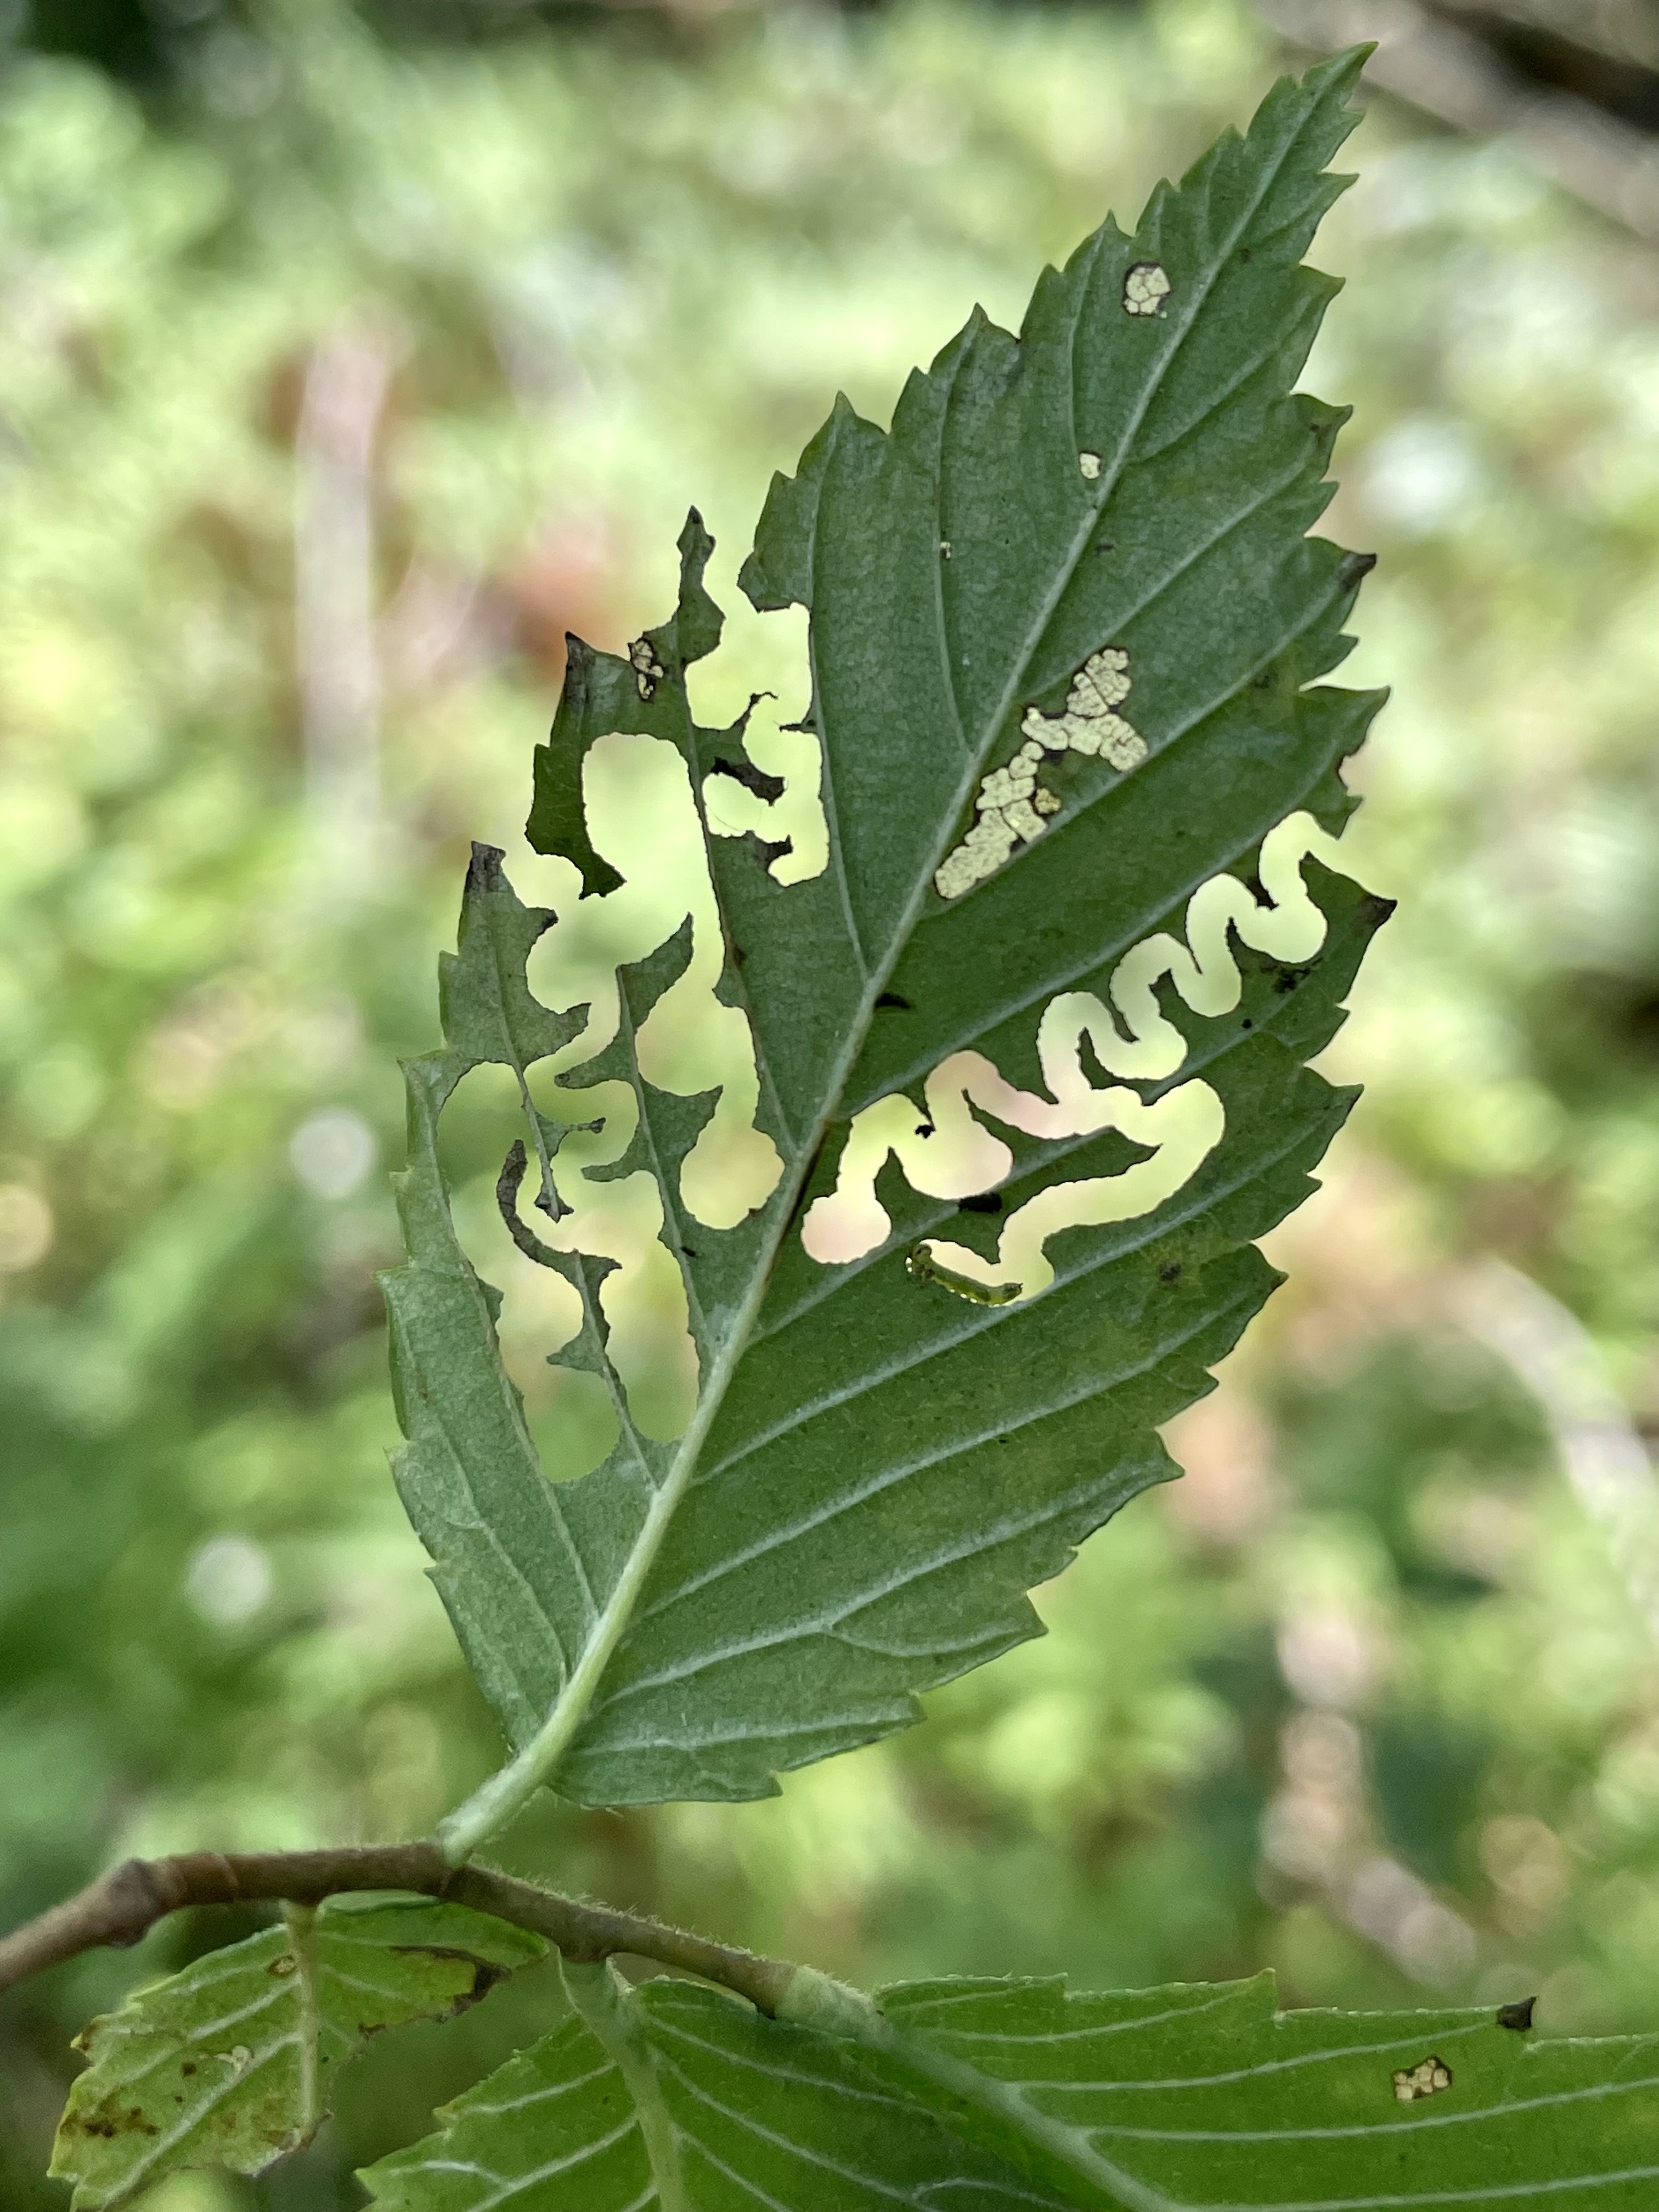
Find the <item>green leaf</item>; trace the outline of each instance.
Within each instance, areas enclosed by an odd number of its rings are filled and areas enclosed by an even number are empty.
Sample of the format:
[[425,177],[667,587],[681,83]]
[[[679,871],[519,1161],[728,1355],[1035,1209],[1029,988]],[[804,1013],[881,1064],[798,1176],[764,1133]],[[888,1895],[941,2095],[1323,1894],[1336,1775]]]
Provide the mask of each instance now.
[[[570,1035],[528,996],[522,959],[547,918],[520,908],[495,864],[469,884],[459,961],[445,974],[447,1053],[410,1066],[410,1265],[388,1282],[405,1451],[399,1484],[470,1657],[519,1756],[443,1832],[462,1858],[546,1781],[586,1804],[769,1794],[776,1773],[906,1725],[917,1695],[1036,1632],[1024,1595],[1132,1495],[1175,1472],[1155,1431],[1194,1396],[1277,1280],[1252,1243],[1296,1205],[1350,1101],[1303,1066],[1328,1040],[1382,902],[1308,855],[1351,810],[1339,772],[1379,702],[1316,684],[1349,647],[1341,627],[1367,563],[1306,534],[1330,495],[1323,473],[1341,412],[1292,390],[1333,285],[1299,260],[1340,180],[1324,167],[1352,125],[1352,55],[1274,88],[1244,137],[1229,132],[1176,190],[1160,185],[1132,239],[1109,222],[1040,283],[1018,339],[978,316],[902,395],[889,433],[839,405],[791,480],[775,479],[743,582],[759,607],[806,606],[829,865],[787,884],[759,837],[704,836],[725,1006],[742,1010],[752,1044],[756,1141],[781,1168],[770,1195],[733,1226],[697,1218],[683,1176],[715,1100],[674,1095],[642,1072],[639,1032],[698,952],[696,917],[620,976],[617,1034],[564,1087],[626,1080],[638,1114],[630,1150],[606,1175],[649,1170],[684,1285],[701,1376],[696,1414],[672,1446],[639,1431],[611,1363],[598,1262],[528,1225],[509,1159],[502,1207],[520,1247],[576,1284],[584,1325],[558,1358],[605,1376],[621,1425],[611,1458],[580,1482],[544,1482],[495,1346],[494,1300],[459,1251],[437,1170],[435,1117],[466,1067],[492,1059],[519,1071],[544,1216],[556,1212],[557,1130],[531,1099],[523,1071]],[[695,795],[714,777],[746,775],[742,732],[695,723],[684,678],[721,623],[702,581],[711,544],[695,514],[684,533],[678,610],[619,657],[575,647],[550,744],[538,753],[530,842],[574,861],[592,898],[617,884],[582,811],[588,756],[612,733],[673,746]]]
[[1659,2038],[1537,2041],[1522,2008],[1361,2014],[1275,2010],[1273,1978],[1126,1993],[1068,1995],[1061,1982],[933,1982],[887,1991],[878,2005],[805,1971],[790,2020],[768,2021],[718,1993],[665,1980],[624,1998],[605,1969],[568,1970],[585,2013],[449,2110],[442,2132],[372,2169],[363,2179],[389,2212],[489,2212],[504,2204],[568,2212],[848,2212],[894,2203],[962,2212],[1057,2205],[1106,2212],[1381,2212],[1382,2208],[1518,2204],[1546,2197],[1596,2212],[1648,2212],[1659,2177]]
[[370,1897],[335,1898],[314,1915],[290,1909],[285,1924],[206,1956],[175,1977],[134,1994],[118,2013],[94,2021],[76,2044],[91,2063],[75,2084],[57,2136],[52,2173],[76,2182],[75,2208],[112,2208],[169,2172],[211,2165],[254,2175],[311,2138],[326,2112],[334,2075],[373,2033],[414,2021],[447,2018],[479,1998],[501,1977],[544,1954],[540,1938],[458,1905]]
[[[441,1006],[447,1050],[405,1063],[410,1164],[395,1181],[408,1260],[381,1279],[389,1312],[393,1393],[407,1445],[393,1462],[401,1497],[434,1557],[434,1577],[478,1680],[514,1741],[535,1730],[569,1678],[571,1652],[592,1634],[598,1607],[584,1553],[592,1536],[569,1528],[567,1503],[546,1484],[523,1418],[521,1396],[502,1370],[495,1330],[500,1295],[477,1277],[454,1231],[437,1159],[438,1117],[463,1076],[479,1065],[504,1065],[514,1073],[538,1154],[544,1212],[557,1208],[550,1163],[563,1130],[541,1118],[529,1093],[527,1071],[578,1033],[580,1016],[555,1017],[531,996],[524,971],[530,951],[554,917],[521,904],[501,872],[500,851],[477,845],[466,880],[457,952],[440,963]],[[561,1358],[609,1374],[596,1290],[605,1267],[557,1255],[557,1265],[574,1276],[584,1297],[585,1328]],[[653,1468],[658,1449],[636,1436],[618,1389],[617,1409],[644,1468]]]
[[[972,2140],[1077,2205],[1133,2212],[1338,2212],[1341,2209],[1522,2204],[1547,2199],[1595,2212],[1647,2212],[1659,2183],[1659,2038],[1538,2040],[1529,2033],[1530,2007],[1370,2014],[1276,2010],[1272,1975],[1241,1982],[1101,1995],[1068,1994],[1060,1982],[932,1982],[888,1990],[875,2007],[829,1998],[820,2009],[855,2029],[876,2077],[896,2089],[907,2087]],[[805,1976],[799,2001],[811,2012],[819,1977]]]
[[629,2212],[661,2203],[635,2102],[619,2066],[580,2017],[575,2016],[437,2115],[441,2132],[382,2160],[362,2174],[374,2203],[393,2212],[472,2212],[513,2203],[559,2208],[559,2212]]
[[1032,2189],[1001,2161],[962,2140],[908,2098],[873,2085],[849,2047],[831,2037],[766,2020],[721,1994],[681,1983],[656,1982],[629,1996],[611,1968],[565,1968],[581,2014],[441,2113],[440,2133],[377,2164],[361,2177],[386,2212],[889,2212],[896,2203],[939,2212],[1037,2212],[1067,2201]]

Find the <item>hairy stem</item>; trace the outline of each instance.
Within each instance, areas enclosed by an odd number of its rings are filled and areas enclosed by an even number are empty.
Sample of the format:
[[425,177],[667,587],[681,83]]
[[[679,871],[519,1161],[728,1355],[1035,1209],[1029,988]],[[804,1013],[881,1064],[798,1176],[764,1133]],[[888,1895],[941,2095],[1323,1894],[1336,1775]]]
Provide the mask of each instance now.
[[435,1841],[413,1844],[287,1853],[223,1855],[203,1852],[149,1861],[130,1860],[109,1871],[76,1896],[0,1939],[0,1991],[93,1948],[134,1946],[161,1919],[185,1907],[253,1901],[278,1902],[291,1907],[314,1907],[332,1895],[352,1892],[404,1890],[465,1905],[540,1935],[574,1964],[592,1964],[620,1953],[638,1956],[720,1984],[770,2015],[775,2012],[797,1969],[639,1916],[574,1899],[483,1867],[452,1867]]

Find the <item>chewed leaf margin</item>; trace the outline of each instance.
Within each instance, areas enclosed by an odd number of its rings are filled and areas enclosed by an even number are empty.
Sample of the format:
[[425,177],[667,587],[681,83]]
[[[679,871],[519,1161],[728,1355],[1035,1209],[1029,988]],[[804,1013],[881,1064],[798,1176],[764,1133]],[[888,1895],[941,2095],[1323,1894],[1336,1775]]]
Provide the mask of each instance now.
[[361,1896],[333,1898],[314,1913],[290,1909],[283,1924],[203,1958],[175,1976],[134,1992],[118,2013],[94,2021],[76,2042],[89,2064],[75,2082],[58,2132],[51,2173],[75,2183],[75,2212],[108,2212],[170,2172],[209,2166],[254,2176],[311,2139],[327,2112],[334,2077],[370,2037],[391,2027],[447,2018],[481,1999],[501,1978],[544,1956],[547,1946],[536,1936],[465,1906],[420,1899]]
[[[544,1784],[590,1805],[769,1795],[780,1771],[872,1740],[915,1718],[917,1695],[1036,1632],[1026,1593],[1139,1489],[1174,1472],[1154,1431],[1196,1395],[1277,1279],[1251,1245],[1297,1204],[1351,1100],[1302,1065],[1334,1032],[1358,954],[1387,907],[1310,860],[1295,890],[1314,935],[1278,940],[1292,901],[1262,883],[1291,817],[1336,833],[1353,805],[1340,774],[1381,700],[1322,684],[1352,644],[1342,626],[1369,562],[1313,536],[1342,413],[1296,388],[1333,283],[1301,263],[1318,220],[1345,182],[1325,167],[1353,123],[1354,54],[1275,86],[1244,136],[1227,133],[1177,187],[1159,186],[1132,239],[1110,222],[1040,282],[1018,337],[977,316],[902,395],[888,431],[840,404],[791,477],[775,479],[742,583],[757,607],[805,606],[830,863],[818,877],[780,884],[757,838],[702,835],[708,908],[619,974],[617,1034],[560,1085],[629,1084],[636,1121],[629,1151],[605,1175],[651,1171],[684,1289],[701,1382],[690,1425],[671,1444],[640,1433],[609,1357],[604,1271],[544,1229],[556,1138],[524,1079],[550,1018],[525,1008],[524,962],[541,922],[498,874],[470,881],[460,956],[446,980],[446,1051],[411,1066],[410,1264],[388,1282],[406,1449],[398,1482],[462,1640],[514,1749],[513,1762],[443,1827],[446,1851],[464,1858]],[[495,1340],[495,1294],[473,1274],[450,1224],[432,1133],[449,1085],[486,1060],[515,1069],[527,1127],[501,1185],[515,1242],[577,1286],[583,1326],[556,1359],[601,1375],[618,1417],[617,1446],[593,1474],[556,1486],[541,1475]],[[744,720],[716,732],[695,720],[685,673],[721,634],[704,579],[711,541],[695,514],[683,532],[678,607],[618,655],[576,649],[550,742],[538,753],[529,842],[574,864],[589,899],[610,896],[617,872],[582,810],[586,762],[612,738],[671,746],[692,803],[741,756]],[[708,960],[707,911],[718,915],[719,1000],[744,1012],[753,1054],[754,1130],[782,1168],[769,1197],[729,1229],[692,1218],[679,1180],[712,1109],[647,1078],[638,1040],[690,959]],[[1139,991],[1172,1045],[1169,1067],[1129,1072],[1112,1105],[1075,1044],[1075,1121],[1060,1127],[1042,1041],[1061,1000],[1092,1004],[1101,1052],[1134,963],[1158,944],[1175,948]],[[975,1191],[917,1167],[933,1082],[967,1064],[1011,1120],[1006,1143],[963,1113],[999,1166]],[[866,1115],[889,1114],[907,1182],[878,1164],[868,1176],[875,1240],[846,1264],[811,1244]],[[941,883],[947,857],[996,817],[997,865]],[[1197,963],[1228,984],[1161,1009],[1157,990]],[[1179,1086],[1205,1125],[1176,1173]],[[1202,957],[1195,918],[1210,901],[1232,915]],[[1069,1226],[1048,1202],[1060,1183],[1089,1197]]]

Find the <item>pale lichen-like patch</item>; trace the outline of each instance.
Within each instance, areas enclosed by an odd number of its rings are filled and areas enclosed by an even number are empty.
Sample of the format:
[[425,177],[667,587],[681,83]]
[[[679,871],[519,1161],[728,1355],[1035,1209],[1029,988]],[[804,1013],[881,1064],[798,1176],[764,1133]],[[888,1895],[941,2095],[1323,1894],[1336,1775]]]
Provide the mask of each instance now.
[[1021,726],[1024,738],[1054,752],[1066,750],[1103,757],[1113,766],[1126,772],[1146,757],[1147,745],[1138,732],[1115,710],[1129,693],[1128,654],[1122,647],[1108,647],[1091,656],[1071,685],[1065,709],[1056,717],[1045,716],[1035,706],[1027,709]]
[[1394,2094],[1401,2103],[1409,2103],[1430,2097],[1450,2088],[1453,2080],[1451,2070],[1439,2057],[1432,2055],[1425,2058],[1413,2068],[1397,2069],[1392,2075]]
[[653,697],[658,683],[664,678],[665,672],[647,638],[642,635],[630,642],[628,650],[629,661],[635,671],[637,689],[641,700],[647,701]]
[[1085,449],[1078,454],[1079,467],[1083,477],[1091,482],[1097,480],[1101,475],[1102,458],[1098,453]]
[[1163,313],[1163,304],[1172,289],[1170,280],[1162,266],[1151,261],[1133,264],[1125,276],[1122,305],[1126,313],[1134,317],[1152,317]]
[[1085,1046],[1107,1075],[1133,1082],[1165,1082],[1186,1060],[1187,1038],[1159,1006],[1158,987],[1165,977],[1193,1012],[1212,1019],[1237,1006],[1243,986],[1231,935],[1278,961],[1302,964],[1325,942],[1326,918],[1303,884],[1301,864],[1310,853],[1334,866],[1338,848],[1305,812],[1280,823],[1261,844],[1258,865],[1262,897],[1228,873],[1202,884],[1187,904],[1185,941],[1161,931],[1138,943],[1118,963],[1109,981],[1110,1009],[1091,993],[1064,992],[1048,1003],[1038,1024],[1037,1055],[1048,1095],[1018,1091],[982,1054],[955,1053],[926,1079],[924,1109],[900,1091],[854,1116],[842,1149],[835,1189],[814,1201],[802,1226],[803,1248],[822,1264],[844,1264],[886,1243],[892,1222],[876,1194],[876,1179],[891,1155],[916,1191],[958,1200],[993,1188],[1012,1171],[1013,1152],[975,1119],[973,1109],[1048,1142],[1114,1128],[1152,1154],[1115,1176],[1051,1184],[1006,1218],[994,1261],[954,1243],[929,1239],[913,1257],[911,1273],[974,1297],[1002,1303],[1034,1295],[1054,1279],[1045,1244],[1061,1228],[1138,1218],[1166,1201],[1188,1182],[1224,1133],[1223,1103],[1210,1085],[1193,1079],[1147,1104],[1123,1083],[1097,1089],[1085,1066]]
[[1128,653],[1121,647],[1105,647],[1091,656],[1073,678],[1064,710],[1057,716],[1044,715],[1035,705],[1027,708],[1021,725],[1024,741],[1011,763],[983,779],[976,802],[976,821],[935,872],[935,886],[942,898],[954,898],[1001,867],[1018,844],[1030,842],[1042,831],[1044,817],[1059,811],[1060,800],[1038,781],[1037,770],[1044,753],[1070,750],[1104,759],[1122,772],[1146,758],[1148,748],[1138,732],[1115,710],[1131,689]]

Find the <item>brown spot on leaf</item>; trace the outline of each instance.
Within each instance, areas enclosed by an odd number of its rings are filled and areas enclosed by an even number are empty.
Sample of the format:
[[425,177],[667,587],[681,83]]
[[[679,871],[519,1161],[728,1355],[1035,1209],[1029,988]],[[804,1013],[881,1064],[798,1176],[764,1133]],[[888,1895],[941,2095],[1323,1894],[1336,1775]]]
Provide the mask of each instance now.
[[1496,2024],[1500,2027],[1519,2033],[1531,2030],[1534,2008],[1537,2000],[1535,1996],[1528,1997],[1500,2006],[1496,2013]]
[[112,2142],[124,2135],[158,2136],[160,2130],[136,2104],[123,2109],[107,2100],[88,2114],[68,2113],[63,2124],[65,2132],[78,2131],[88,2136]]

